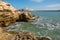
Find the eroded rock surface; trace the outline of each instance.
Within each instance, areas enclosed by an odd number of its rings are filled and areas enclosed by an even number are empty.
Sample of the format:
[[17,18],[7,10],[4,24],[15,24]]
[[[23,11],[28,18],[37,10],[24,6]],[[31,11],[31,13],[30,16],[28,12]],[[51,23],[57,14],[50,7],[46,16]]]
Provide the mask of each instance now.
[[43,37],[41,38],[36,36],[34,33],[30,32],[8,32],[8,31],[3,29],[3,28],[0,27],[0,40],[51,40],[48,38]]
[[33,15],[31,13],[27,12],[24,12],[20,13],[18,21],[29,22],[33,22],[31,21],[35,20],[35,16],[34,18]]
[[0,1],[0,10],[5,10],[3,9],[8,10],[6,9],[13,11],[17,10],[11,5],[7,2]]
[[33,16],[31,13],[27,12],[21,12],[17,10],[9,4],[10,3],[0,1],[0,40],[49,40],[49,38],[41,38],[34,35],[33,33],[29,32],[10,32],[4,29],[5,26],[8,26],[13,23],[17,21],[20,21],[18,22],[22,21],[26,22],[30,22],[36,18],[34,17]]
[[35,19],[32,15],[31,13],[27,12],[21,12],[17,10],[11,5],[9,3],[0,1],[0,27],[1,25],[4,26],[8,26],[12,23],[13,23],[17,21],[21,22],[22,21],[26,22],[30,22],[34,19]]

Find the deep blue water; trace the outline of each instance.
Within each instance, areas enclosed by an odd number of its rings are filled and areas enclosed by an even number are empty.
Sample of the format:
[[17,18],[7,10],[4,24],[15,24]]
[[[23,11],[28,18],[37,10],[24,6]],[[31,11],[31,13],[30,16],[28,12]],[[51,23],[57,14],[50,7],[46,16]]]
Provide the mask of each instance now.
[[[10,31],[18,31],[16,32],[22,31],[26,31],[35,33],[37,36],[42,36],[40,37],[44,36],[42,37],[47,37],[51,39],[52,40],[60,40],[60,12],[33,12],[31,13],[35,15],[40,17],[33,22],[31,23],[19,22],[18,24],[16,21],[16,23],[12,25],[7,28],[9,32]],[[12,26],[14,27],[11,27]]]

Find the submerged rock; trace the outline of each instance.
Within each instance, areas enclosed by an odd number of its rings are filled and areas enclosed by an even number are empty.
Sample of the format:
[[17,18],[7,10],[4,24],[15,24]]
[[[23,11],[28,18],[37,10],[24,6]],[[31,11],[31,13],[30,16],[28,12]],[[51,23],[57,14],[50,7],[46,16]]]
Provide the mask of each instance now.
[[30,32],[8,32],[8,31],[3,29],[3,28],[0,27],[0,40],[51,40],[48,38],[43,37],[41,38],[42,37],[37,37],[34,33]]

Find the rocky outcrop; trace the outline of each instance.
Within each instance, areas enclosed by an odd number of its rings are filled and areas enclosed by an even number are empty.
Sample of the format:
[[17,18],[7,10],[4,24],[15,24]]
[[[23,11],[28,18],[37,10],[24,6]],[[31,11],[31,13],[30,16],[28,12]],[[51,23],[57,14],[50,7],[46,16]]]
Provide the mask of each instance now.
[[5,10],[3,9],[8,10],[6,9],[13,11],[17,10],[11,5],[7,2],[0,1],[0,10]]
[[0,15],[0,26],[3,25],[7,26],[12,23],[16,22],[16,21],[19,17],[18,12],[17,15],[14,11],[14,13],[10,10],[3,10],[3,12],[0,11],[1,12]]
[[10,30],[10,32],[4,29],[6,28],[3,27],[8,26],[11,24],[11,23],[23,21],[26,22],[30,22],[34,20],[36,18],[34,17],[33,16],[31,13],[27,12],[21,12],[17,10],[9,4],[10,3],[0,1],[0,40],[51,40],[48,38],[42,37],[42,38],[35,36],[33,33],[29,32],[11,32]]
[[15,21],[19,18],[19,14],[17,13],[15,13],[15,11],[16,9],[10,5],[10,4],[6,2],[0,1],[0,26],[5,26],[3,27],[10,25],[12,23],[17,22]]
[[0,27],[0,40],[51,40],[49,38],[43,37],[37,37],[34,33],[30,32],[10,32],[6,30],[4,30],[4,29]]
[[32,15],[31,13],[27,12],[21,12],[17,10],[13,7],[11,6],[13,5],[8,4],[10,3],[0,1],[0,26],[5,26],[3,27],[8,26],[12,23],[17,22],[15,21],[19,22],[23,21],[26,22],[30,22],[34,19],[35,19]]
[[35,16],[34,18],[33,15],[31,13],[27,12],[22,12],[21,14],[20,12],[19,19],[16,21],[19,21],[30,22],[34,20],[35,20]]

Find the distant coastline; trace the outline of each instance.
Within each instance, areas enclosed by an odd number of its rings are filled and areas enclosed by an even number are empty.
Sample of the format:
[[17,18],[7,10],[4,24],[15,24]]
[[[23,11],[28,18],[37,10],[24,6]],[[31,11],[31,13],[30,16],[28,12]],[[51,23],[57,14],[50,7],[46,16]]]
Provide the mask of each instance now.
[[23,9],[19,9],[19,11],[26,11],[31,12],[35,11],[40,12],[60,12],[60,10],[35,10],[27,9],[29,10]]
[[24,8],[22,9],[17,9],[20,11],[26,11],[31,12],[35,11],[40,12],[60,12],[60,10],[37,10],[29,8]]

